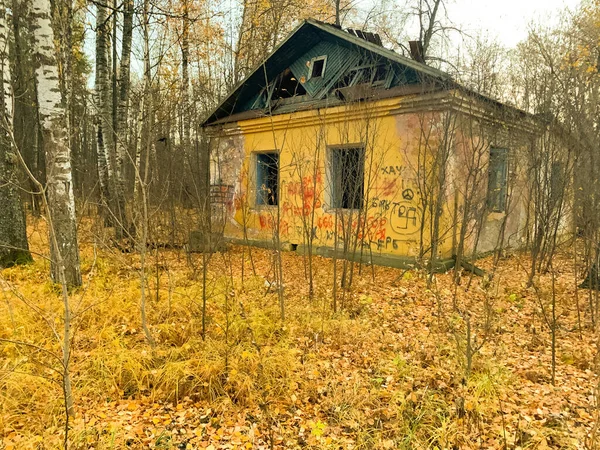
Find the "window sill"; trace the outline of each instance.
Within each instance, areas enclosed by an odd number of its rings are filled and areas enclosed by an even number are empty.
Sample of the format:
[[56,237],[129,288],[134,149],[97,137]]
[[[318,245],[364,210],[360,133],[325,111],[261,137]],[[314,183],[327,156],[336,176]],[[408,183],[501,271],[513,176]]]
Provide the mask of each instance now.
[[256,205],[250,208],[250,212],[255,212],[255,213],[259,212],[268,211],[273,211],[277,210],[278,206],[279,205]]
[[364,211],[364,209],[362,208],[340,208],[328,207],[324,207],[323,209],[325,213],[332,214],[338,213],[342,214],[346,213],[347,214],[360,213]]
[[506,214],[506,211],[498,212],[500,211],[495,211],[488,213],[487,218],[489,220],[499,220],[505,218]]

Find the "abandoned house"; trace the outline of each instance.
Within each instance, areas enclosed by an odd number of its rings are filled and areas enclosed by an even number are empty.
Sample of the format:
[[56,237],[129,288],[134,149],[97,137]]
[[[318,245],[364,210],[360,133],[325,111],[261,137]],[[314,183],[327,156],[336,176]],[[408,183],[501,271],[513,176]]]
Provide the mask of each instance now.
[[414,57],[409,59],[383,47],[379,36],[357,30],[346,30],[313,20],[306,20],[221,102],[203,124],[209,141],[211,163],[212,227],[221,229],[229,240],[266,247],[275,243],[304,252],[309,245],[315,254],[332,255],[334,251],[347,258],[386,265],[401,266],[414,263],[418,258],[450,262],[459,251],[462,255],[482,254],[500,246],[522,246],[528,228],[528,197],[526,163],[520,163],[545,129],[531,115],[477,94],[457,84],[447,74],[421,63],[418,44],[413,43]]

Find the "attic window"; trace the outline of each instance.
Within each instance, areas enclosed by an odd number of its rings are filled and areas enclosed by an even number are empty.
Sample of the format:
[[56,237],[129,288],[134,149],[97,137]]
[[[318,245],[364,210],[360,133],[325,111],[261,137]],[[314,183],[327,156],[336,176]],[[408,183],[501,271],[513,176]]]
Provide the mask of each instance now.
[[327,56],[320,56],[311,60],[310,69],[310,75],[309,79],[322,77],[324,75]]

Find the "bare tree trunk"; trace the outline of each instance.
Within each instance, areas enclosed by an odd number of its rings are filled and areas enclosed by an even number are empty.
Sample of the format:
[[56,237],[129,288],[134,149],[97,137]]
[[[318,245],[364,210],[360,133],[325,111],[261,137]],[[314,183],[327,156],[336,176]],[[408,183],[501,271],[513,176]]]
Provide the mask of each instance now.
[[66,416],[64,446],[68,446],[69,417],[74,415],[72,390],[70,374],[71,344],[71,312],[67,286],[81,286],[81,279],[72,178],[70,149],[68,145],[66,114],[61,98],[58,67],[54,44],[54,36],[50,18],[50,0],[33,0],[33,7],[35,50],[39,64],[36,68],[36,78],[43,138],[43,145],[46,155],[47,186],[45,190],[40,182],[28,173],[41,191],[50,232],[51,266],[52,278],[61,284],[64,309],[64,327],[62,343],[62,384]]
[[183,24],[181,49],[182,55],[182,100],[181,104],[182,110],[182,114],[184,138],[184,151],[188,152],[190,148],[190,131],[191,127],[189,110],[190,108],[189,96],[190,97],[189,87],[190,83],[189,76],[189,41],[190,23],[188,7],[188,0],[183,0]]
[[81,278],[77,234],[77,227],[73,189],[70,151],[68,143],[65,109],[61,99],[57,64],[54,46],[54,37],[50,19],[50,5],[48,0],[34,0],[33,13],[36,23],[34,34],[39,64],[36,70],[36,77],[46,163],[48,204],[53,227],[50,231],[53,236],[51,248],[52,276],[55,281],[62,282],[60,272],[64,272],[65,283],[72,286],[81,286]]
[[144,75],[143,104],[145,109],[142,113],[142,117],[146,118],[146,125],[145,129],[147,130],[144,175],[142,176],[141,166],[136,166],[136,177],[138,189],[138,193],[141,197],[135,201],[135,207],[141,207],[141,213],[138,214],[138,221],[142,224],[136,224],[136,236],[139,248],[141,265],[140,272],[140,286],[141,294],[140,305],[141,325],[147,340],[151,347],[155,348],[156,342],[151,333],[147,323],[146,304],[146,287],[145,258],[147,249],[148,231],[148,202],[147,193],[150,155],[154,144],[153,129],[154,124],[152,118],[154,113],[153,108],[151,85],[151,71],[149,41],[149,9],[150,5],[149,0],[144,0],[143,19],[144,61]]
[[126,210],[125,193],[125,172],[124,170],[127,152],[127,122],[129,107],[130,81],[130,65],[132,41],[133,21],[133,0],[125,0],[123,4],[124,12],[120,71],[119,72],[119,94],[116,127],[117,127],[116,164],[116,203],[117,211],[115,211],[118,222],[116,229],[116,238],[120,239],[129,232],[129,223]]
[[115,221],[114,195],[113,188],[114,176],[111,155],[114,143],[112,125],[112,111],[110,91],[108,60],[109,30],[106,0],[101,0],[96,3],[96,78],[95,82],[96,108],[96,130],[98,161],[99,182],[104,203],[107,224],[112,225]]
[[10,70],[8,54],[8,31],[5,0],[0,0],[0,80],[2,80],[2,96],[0,100],[1,112],[4,116],[2,122],[3,126],[0,136],[0,268],[31,261],[31,256],[28,247],[25,216],[22,206],[18,187],[17,166],[18,160],[11,150],[11,141],[8,134],[12,132],[13,122],[13,105]]

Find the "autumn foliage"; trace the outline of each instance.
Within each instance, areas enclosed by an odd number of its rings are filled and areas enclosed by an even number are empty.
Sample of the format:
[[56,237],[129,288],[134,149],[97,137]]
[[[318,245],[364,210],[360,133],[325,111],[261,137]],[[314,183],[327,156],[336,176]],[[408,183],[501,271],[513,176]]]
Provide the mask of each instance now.
[[[264,281],[270,279],[270,250],[253,250],[254,276],[248,258],[242,279],[242,247],[212,255],[208,268],[209,292],[207,337],[201,340],[200,256],[176,250],[150,250],[147,275],[148,323],[158,345],[153,350],[145,340],[136,310],[139,299],[139,255],[122,253],[98,244],[102,237],[83,229],[82,263],[83,286],[71,293],[74,338],[71,367],[77,416],[71,421],[70,448],[187,448],[311,448],[315,449],[352,448],[583,448],[593,442],[597,414],[593,402],[595,337],[583,308],[587,291],[579,291],[582,312],[575,303],[572,247],[565,246],[553,264],[558,317],[558,356],[555,385],[551,384],[549,333],[541,312],[550,299],[551,274],[540,275],[535,286],[527,288],[527,257],[519,253],[505,257],[492,281],[465,273],[458,287],[452,273],[437,275],[427,290],[425,272],[363,267],[350,289],[344,291],[341,311],[333,315],[331,305],[332,260],[315,257],[315,295],[309,300],[302,256],[289,252],[282,255],[286,273],[286,322],[280,322],[276,293]],[[48,261],[39,258],[33,264],[1,271],[0,336],[2,376],[0,380],[0,435],[3,449],[60,448],[63,434],[62,395],[57,373],[60,344],[51,330],[62,327],[60,290],[47,278]],[[44,225],[40,222],[30,228],[30,242],[34,252],[46,245]],[[466,346],[475,350],[467,373]],[[488,269],[492,262],[485,259],[480,264]]]

